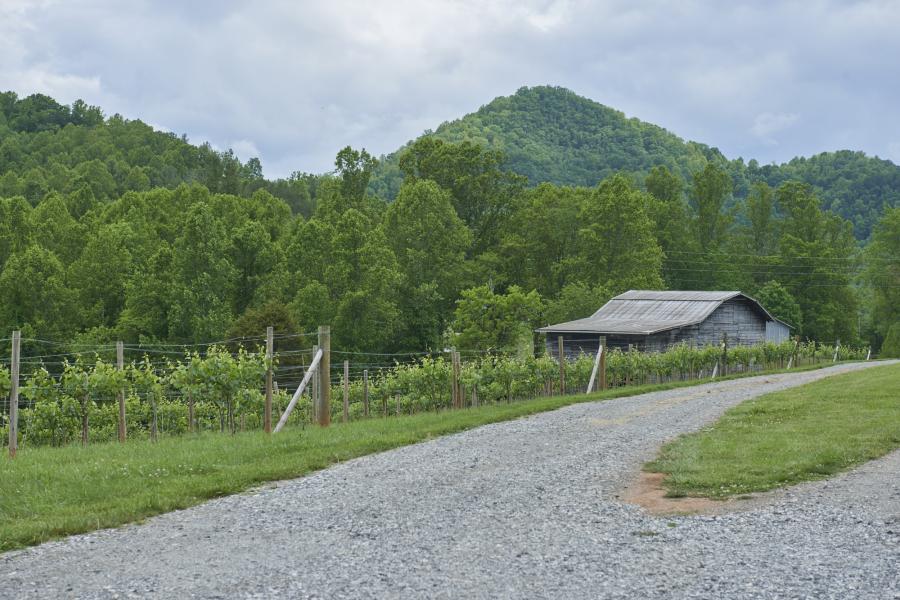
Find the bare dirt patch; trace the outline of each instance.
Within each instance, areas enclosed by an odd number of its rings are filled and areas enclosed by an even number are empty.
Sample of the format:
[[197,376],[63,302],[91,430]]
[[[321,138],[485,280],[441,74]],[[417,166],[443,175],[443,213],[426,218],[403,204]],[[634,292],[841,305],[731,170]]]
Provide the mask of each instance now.
[[641,472],[637,479],[627,487],[621,497],[623,501],[640,506],[653,515],[662,515],[720,514],[735,511],[748,509],[760,503],[762,495],[721,500],[699,497],[667,497],[664,484],[665,474],[659,473]]

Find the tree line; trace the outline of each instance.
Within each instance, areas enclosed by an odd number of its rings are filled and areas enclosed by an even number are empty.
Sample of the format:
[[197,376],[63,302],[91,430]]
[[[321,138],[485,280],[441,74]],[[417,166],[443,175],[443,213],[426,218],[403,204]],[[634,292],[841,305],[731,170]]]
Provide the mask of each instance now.
[[[490,148],[504,150],[508,170],[527,176],[532,183],[548,182],[560,185],[591,186],[618,171],[646,175],[655,166],[663,165],[687,181],[709,161],[728,172],[733,184],[732,202],[743,203],[757,182],[776,187],[788,181],[798,181],[810,184],[821,199],[824,208],[852,222],[857,239],[867,240],[884,209],[896,205],[900,189],[900,167],[888,161],[849,150],[826,152],[807,158],[795,158],[787,163],[762,165],[755,160],[729,159],[716,148],[701,143],[683,140],[665,129],[636,119],[560,87],[538,86],[522,88],[512,95],[495,99],[475,112],[453,121],[441,124],[431,135],[447,142],[469,141]],[[404,176],[398,165],[402,150],[386,157],[373,176],[372,191],[383,198],[394,198]]]
[[[145,343],[192,343],[260,333],[269,324],[286,333],[314,330],[318,324],[331,324],[336,348],[353,351],[390,352],[456,347],[501,350],[530,348],[533,327],[589,315],[615,294],[631,288],[736,289],[754,296],[803,336],[824,341],[900,343],[900,242],[900,209],[886,208],[867,247],[859,247],[850,223],[827,210],[811,185],[789,179],[774,187],[757,181],[742,202],[734,200],[734,178],[719,164],[710,160],[686,176],[661,165],[646,174],[612,173],[595,186],[528,185],[527,178],[509,171],[505,153],[470,141],[451,143],[427,136],[410,144],[396,163],[402,179],[393,202],[371,194],[371,179],[379,161],[364,150],[344,149],[337,155],[333,174],[273,182],[263,179],[259,160],[241,161],[118,117],[106,119],[84,106],[62,107],[13,99],[6,95],[0,135],[0,332],[22,327],[23,336],[95,344],[117,339]],[[35,172],[45,178],[43,186],[31,186]],[[304,190],[296,198],[278,186]]]

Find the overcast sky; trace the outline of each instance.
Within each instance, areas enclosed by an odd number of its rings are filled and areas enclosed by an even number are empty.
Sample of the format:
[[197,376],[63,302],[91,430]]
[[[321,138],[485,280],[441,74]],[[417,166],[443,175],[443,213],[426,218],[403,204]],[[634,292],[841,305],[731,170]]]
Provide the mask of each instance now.
[[717,146],[729,157],[756,158],[764,163],[846,147],[900,162],[900,0],[870,1],[727,2],[721,1],[383,0],[378,1],[228,0],[0,0],[0,87],[25,95],[40,91],[68,104],[79,97],[111,114],[118,113],[223,149],[232,147],[242,159],[260,156],[266,176],[284,176],[295,170],[319,172],[331,169],[336,151],[347,144],[381,155],[422,133],[525,85],[558,85],[694,140]]

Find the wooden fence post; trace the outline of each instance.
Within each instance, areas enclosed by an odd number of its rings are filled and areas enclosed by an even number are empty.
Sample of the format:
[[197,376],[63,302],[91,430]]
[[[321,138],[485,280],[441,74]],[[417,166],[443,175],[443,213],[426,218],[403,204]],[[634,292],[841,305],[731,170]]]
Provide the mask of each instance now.
[[[117,394],[118,406],[118,442],[125,443],[127,436],[126,410],[125,401],[125,391],[123,387]],[[124,346],[122,341],[116,341],[117,368],[120,373],[124,370]]]
[[456,361],[456,381],[455,381],[457,392],[457,397],[460,410],[465,407],[465,400],[463,388],[461,380],[461,355],[459,351],[455,351]]
[[18,423],[18,406],[19,384],[21,331],[17,330],[12,333],[12,340],[10,374],[9,413],[9,455],[12,459],[16,458],[18,443],[17,435]]
[[[86,390],[82,396],[82,436],[81,438],[82,446],[87,446],[89,442],[89,424],[90,398],[88,393]],[[87,389],[88,374],[84,372],[85,389]]]
[[[625,380],[625,385],[627,386],[632,384],[631,376],[630,371],[626,371]],[[629,343],[627,349],[629,355],[629,359],[633,358],[630,356],[633,351],[633,344]],[[630,364],[630,359],[629,362]]]
[[[156,442],[158,435],[158,414],[157,401],[155,395],[151,393],[150,397],[152,398],[151,403],[151,441]],[[233,424],[233,411],[232,414],[232,434],[234,433]]]
[[273,390],[273,373],[272,362],[274,351],[274,343],[273,326],[268,326],[266,332],[266,353],[267,367],[265,385],[265,397],[263,423],[265,433],[271,434],[272,430],[272,412]]
[[868,349],[866,359],[864,360],[869,361],[871,357],[871,345]]
[[330,348],[331,344],[330,333],[330,326],[324,325],[318,327],[318,339],[320,348],[323,352],[319,367],[319,382],[320,380],[319,391],[318,424],[321,426],[326,427],[330,425],[331,416],[330,411],[331,376],[330,371]]
[[795,341],[795,345],[787,366],[787,369],[791,369],[791,368],[794,363],[796,357],[797,366],[799,366],[799,357],[798,359],[799,351],[800,338],[801,337],[797,336]]
[[603,351],[600,356],[599,373],[599,386],[601,390],[607,390],[607,376],[606,363],[608,351],[606,336],[601,336],[600,342],[603,347]]
[[833,364],[837,360],[839,352],[840,345],[840,341],[839,338],[836,342],[833,358]]
[[343,422],[349,422],[349,361],[344,359],[343,366]]
[[726,376],[728,372],[727,365],[727,351],[728,347],[727,343],[727,332],[723,332],[722,351],[722,377]]
[[369,417],[369,390],[368,373],[368,369],[363,370],[363,402],[364,416]]
[[451,370],[450,379],[450,391],[451,395],[450,400],[450,408],[455,410],[457,401],[456,394],[455,378],[456,376],[455,372],[456,368],[455,357],[455,351],[451,350],[449,353],[450,365]]
[[566,390],[565,381],[565,364],[564,341],[562,335],[558,335],[557,339],[558,341],[558,356],[560,373],[559,377],[560,379],[560,395],[565,395]]
[[318,381],[319,377],[313,377],[315,369],[320,367],[320,363],[322,355],[317,349],[313,354],[313,358],[301,382],[297,388],[284,412],[273,430],[274,433],[278,433],[285,425],[290,415],[311,379],[313,382]]
[[455,351],[451,351],[451,404],[454,409],[458,409],[462,408],[462,404],[460,390],[460,357],[459,353]]
[[[310,393],[310,423],[318,423],[319,394],[320,380],[318,373],[312,378]],[[317,344],[313,346],[313,356],[316,356],[319,350],[319,345]],[[321,368],[321,363],[318,367]]]
[[188,395],[188,422],[189,433],[193,433],[195,424],[194,401],[192,392],[189,389],[187,393]]

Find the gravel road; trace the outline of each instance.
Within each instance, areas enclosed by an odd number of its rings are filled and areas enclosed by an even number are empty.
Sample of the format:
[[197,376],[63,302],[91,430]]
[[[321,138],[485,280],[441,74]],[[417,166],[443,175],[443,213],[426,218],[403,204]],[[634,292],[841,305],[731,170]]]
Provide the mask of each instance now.
[[151,519],[145,523],[73,537],[0,556],[0,598],[116,597],[205,598],[247,597],[352,598],[900,598],[900,452],[830,481],[806,484],[773,495],[770,502],[739,512],[717,516],[655,517],[617,497],[664,441],[705,425],[737,402],[873,364],[844,364],[819,371],[743,379],[602,402],[577,405],[515,421],[493,425],[337,465],[315,474]]

